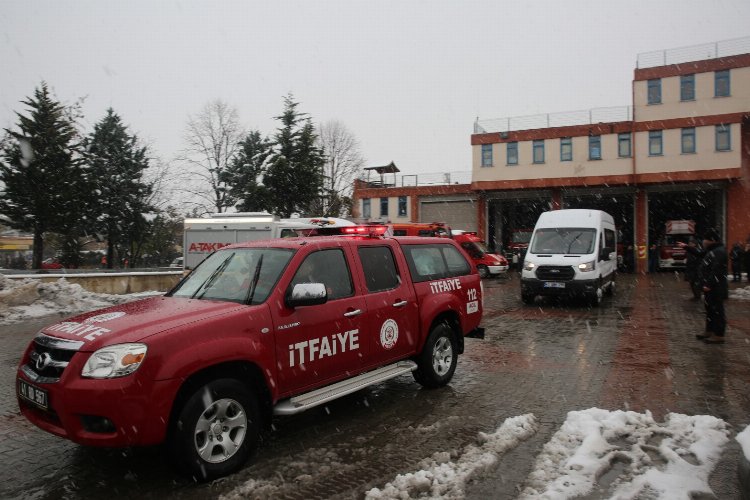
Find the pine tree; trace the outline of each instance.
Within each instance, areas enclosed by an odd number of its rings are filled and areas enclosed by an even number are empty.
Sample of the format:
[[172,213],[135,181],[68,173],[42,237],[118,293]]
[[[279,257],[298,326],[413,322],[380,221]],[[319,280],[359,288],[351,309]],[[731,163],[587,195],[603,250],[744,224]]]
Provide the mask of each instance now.
[[[13,228],[33,233],[34,243],[32,267],[41,268],[43,256],[44,236],[45,232],[57,232],[63,234],[68,243],[75,241],[86,224],[90,213],[89,201],[92,191],[91,179],[79,156],[78,134],[73,121],[71,110],[52,98],[46,83],[42,82],[40,87],[35,89],[34,97],[21,102],[30,109],[27,116],[17,112],[19,131],[7,129],[7,138],[4,142],[0,164],[0,181],[5,185],[0,197],[0,212],[10,219],[8,224]],[[67,255],[68,264],[76,265],[78,256]]]
[[315,145],[316,137],[312,123],[306,114],[300,113],[296,110],[298,103],[294,101],[292,95],[284,97],[285,112],[277,118],[283,126],[278,129],[274,139],[274,150],[269,159],[269,165],[262,181],[268,190],[268,207],[282,217],[288,217],[295,213],[305,213],[310,205],[320,196],[322,185],[322,173],[324,158],[322,150]]
[[260,211],[267,210],[268,194],[266,187],[259,182],[262,178],[265,168],[265,163],[271,152],[271,142],[262,136],[259,131],[251,131],[240,144],[239,151],[223,174],[223,180],[230,188],[230,197],[237,200],[236,209],[241,212],[250,211]]
[[98,216],[96,224],[96,231],[106,236],[107,244],[107,267],[112,269],[115,259],[115,252],[117,248],[120,260],[130,256],[131,265],[136,261],[133,257],[138,255],[139,243],[148,227],[143,215],[152,209],[148,206],[147,200],[151,193],[151,186],[143,181],[143,175],[149,164],[147,148],[140,145],[137,137],[130,134],[119,116],[110,108],[104,118],[96,124],[86,143],[86,157],[97,182],[97,195]]

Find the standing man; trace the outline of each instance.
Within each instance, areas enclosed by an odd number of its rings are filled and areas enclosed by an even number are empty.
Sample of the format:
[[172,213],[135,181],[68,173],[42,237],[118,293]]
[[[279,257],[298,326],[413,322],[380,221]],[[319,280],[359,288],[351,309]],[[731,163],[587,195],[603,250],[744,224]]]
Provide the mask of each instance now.
[[712,344],[723,344],[726,325],[724,302],[728,296],[727,270],[727,253],[717,229],[708,229],[704,235],[704,254],[701,271],[706,317],[706,335],[696,335],[705,342]]

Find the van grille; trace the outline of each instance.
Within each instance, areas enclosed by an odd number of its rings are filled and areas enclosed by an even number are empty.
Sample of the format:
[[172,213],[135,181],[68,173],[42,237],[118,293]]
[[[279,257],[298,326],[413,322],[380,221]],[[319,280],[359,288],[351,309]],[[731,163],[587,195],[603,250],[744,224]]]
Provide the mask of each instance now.
[[537,268],[536,275],[538,279],[546,281],[567,281],[574,278],[575,274],[573,267],[569,266],[552,266],[544,265]]

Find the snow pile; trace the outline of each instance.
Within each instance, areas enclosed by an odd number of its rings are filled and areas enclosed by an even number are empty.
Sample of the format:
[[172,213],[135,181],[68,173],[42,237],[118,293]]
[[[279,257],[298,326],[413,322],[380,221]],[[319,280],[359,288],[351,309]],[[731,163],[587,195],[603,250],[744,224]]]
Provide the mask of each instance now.
[[708,479],[728,439],[728,431],[724,421],[711,416],[689,416],[671,413],[662,425],[654,421],[650,412],[640,414],[635,412],[609,411],[593,408],[587,410],[569,412],[566,422],[545,446],[527,480],[527,486],[520,499],[536,498],[557,499],[572,498],[590,493],[596,488],[606,497],[628,499],[640,497],[688,500],[701,493],[712,495]]
[[750,425],[741,432],[737,434],[736,439],[740,444],[742,448],[744,456],[747,461],[750,461]]
[[737,288],[731,291],[730,290],[729,298],[733,299],[744,300],[750,300],[750,286],[742,288]]
[[8,324],[53,314],[71,314],[84,312],[127,302],[150,296],[163,294],[159,292],[144,292],[132,294],[120,295],[100,294],[87,291],[77,284],[68,283],[64,277],[54,282],[45,283],[40,280],[32,279],[14,280],[0,274],[0,324]]
[[[456,457],[447,452],[439,452],[422,462],[423,469],[417,472],[398,475],[393,481],[386,484],[383,489],[374,488],[366,492],[366,499],[376,499],[441,498],[464,498],[463,488],[467,481],[474,475],[486,470],[495,464],[500,456],[534,434],[537,429],[536,417],[530,414],[506,419],[499,429],[490,434],[479,433],[479,445],[469,445]],[[457,458],[454,462],[451,458]]]

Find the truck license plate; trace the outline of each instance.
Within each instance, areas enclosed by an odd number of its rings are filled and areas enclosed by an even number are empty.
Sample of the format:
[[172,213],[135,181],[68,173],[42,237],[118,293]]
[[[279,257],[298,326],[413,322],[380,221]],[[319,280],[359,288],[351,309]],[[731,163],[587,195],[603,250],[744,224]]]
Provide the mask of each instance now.
[[18,389],[18,393],[20,397],[44,409],[48,409],[48,399],[47,391],[29,384],[23,380],[19,378]]
[[545,282],[544,285],[545,288],[565,288],[565,283],[563,282]]

